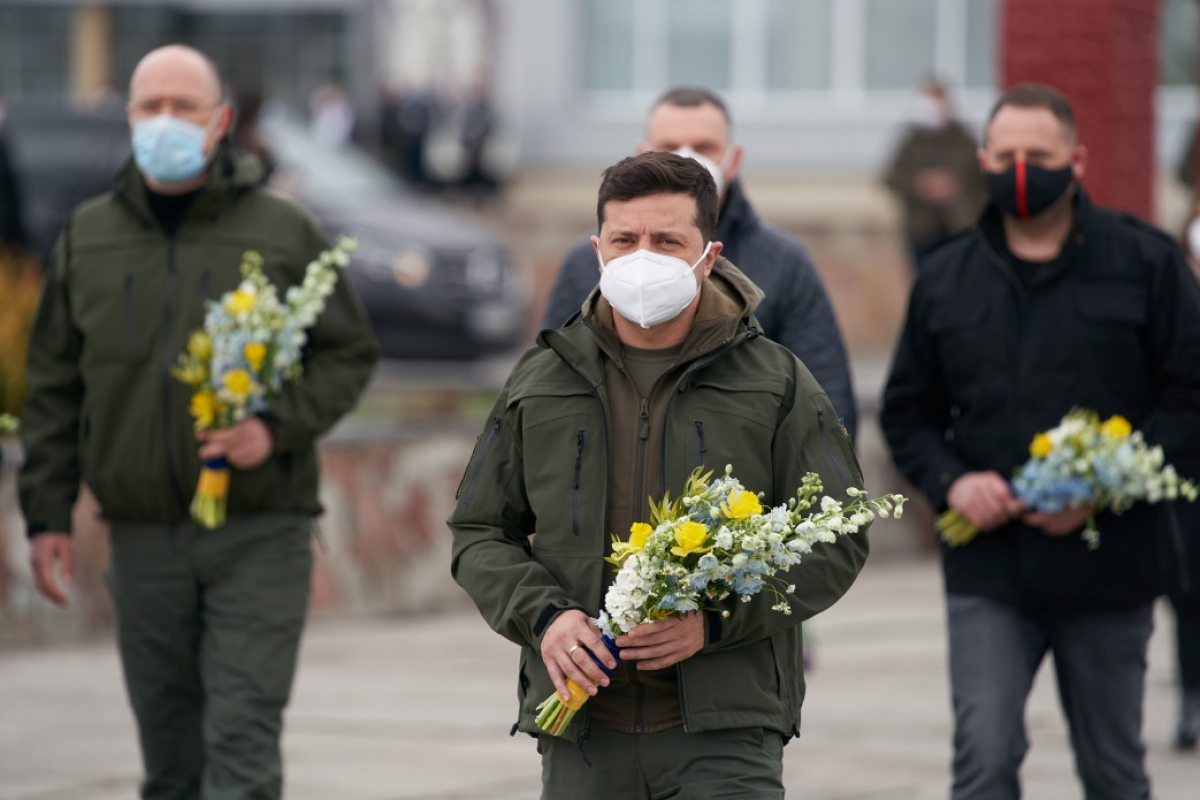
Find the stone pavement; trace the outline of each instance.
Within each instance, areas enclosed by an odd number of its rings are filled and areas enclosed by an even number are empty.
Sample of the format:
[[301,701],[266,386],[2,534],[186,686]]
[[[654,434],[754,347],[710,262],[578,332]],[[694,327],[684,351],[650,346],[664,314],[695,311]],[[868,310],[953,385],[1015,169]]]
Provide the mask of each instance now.
[[[285,738],[288,800],[531,800],[537,797],[539,763],[531,739],[506,735],[514,716],[516,648],[488,631],[472,608],[465,604],[427,617],[317,616],[308,629]],[[847,598],[811,624],[817,640],[817,668],[810,678],[803,737],[785,749],[785,775],[790,797],[811,800],[939,800],[946,796],[950,737],[940,587],[936,563],[929,558],[893,555],[873,559]],[[135,797],[139,765],[115,652],[107,639],[90,644],[0,651],[0,800],[126,800]],[[1174,621],[1164,611],[1152,643],[1145,729],[1157,800],[1193,800],[1200,795],[1200,753],[1180,756],[1169,748],[1175,706],[1171,642]],[[1023,770],[1027,800],[1079,799],[1050,669],[1046,664],[1027,711],[1033,749]]]

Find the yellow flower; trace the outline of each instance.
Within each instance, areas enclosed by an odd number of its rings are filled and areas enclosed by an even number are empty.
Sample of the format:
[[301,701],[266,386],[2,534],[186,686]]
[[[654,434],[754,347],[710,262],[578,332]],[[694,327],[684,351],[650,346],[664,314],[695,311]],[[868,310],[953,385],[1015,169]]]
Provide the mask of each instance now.
[[1114,415],[1101,425],[1101,431],[1104,436],[1115,439],[1120,439],[1129,436],[1132,432],[1132,425],[1128,420],[1119,415]]
[[246,345],[243,349],[243,353],[252,371],[257,372],[261,369],[267,350],[266,345],[258,342],[253,342]]
[[1049,436],[1045,433],[1039,433],[1034,438],[1029,449],[1032,456],[1040,458],[1044,458],[1048,456],[1053,449],[1053,444]]
[[239,400],[243,399],[249,395],[254,385],[253,377],[244,370],[232,370],[224,375],[223,379],[223,383],[226,389]]
[[680,526],[675,533],[676,546],[671,548],[671,552],[677,556],[684,557],[692,553],[701,553],[710,550],[711,546],[707,547],[703,546],[708,534],[707,529],[700,523],[689,521]]
[[753,515],[762,513],[762,507],[756,495],[747,491],[740,491],[729,496],[729,502],[721,504],[721,510],[724,517],[731,520],[738,520],[745,519]]
[[641,551],[644,547],[649,537],[653,530],[650,525],[643,523],[634,523],[630,529],[630,536],[628,542],[618,542],[614,543],[613,548],[614,552],[619,554],[627,552],[629,553]]
[[190,405],[190,412],[195,421],[195,429],[202,430],[212,427],[221,409],[220,401],[213,392],[206,390],[192,394]]
[[187,349],[188,353],[195,358],[202,361],[208,360],[212,354],[212,341],[209,335],[203,330],[195,330],[188,339]]
[[207,372],[204,366],[200,363],[194,360],[183,363],[179,366],[172,368],[172,374],[179,380],[184,383],[194,387],[198,387],[205,382]]
[[253,290],[248,290],[240,288],[232,293],[226,295],[223,305],[226,312],[232,314],[246,314],[254,309],[257,299],[256,295]]

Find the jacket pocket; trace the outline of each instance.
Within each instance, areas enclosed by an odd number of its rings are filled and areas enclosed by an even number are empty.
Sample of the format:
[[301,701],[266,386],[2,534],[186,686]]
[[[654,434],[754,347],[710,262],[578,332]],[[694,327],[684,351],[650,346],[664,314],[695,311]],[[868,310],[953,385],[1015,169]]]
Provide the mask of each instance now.
[[1000,332],[987,307],[978,305],[964,308],[938,309],[929,316],[928,329],[934,341],[949,384],[953,387],[972,386],[980,371],[993,371],[1002,365],[1006,351]]
[[1146,291],[1137,284],[1113,283],[1103,284],[1093,283],[1079,286],[1075,298],[1078,312],[1084,323],[1075,351],[1077,363],[1086,365],[1098,375],[1108,376],[1119,375],[1128,380],[1129,376],[1143,374],[1145,362],[1143,336],[1148,318]]
[[844,485],[863,485],[864,479],[862,471],[849,437],[849,433],[843,425],[832,425],[825,411],[821,410],[817,414],[819,433],[822,445]]
[[580,533],[579,524],[579,514],[581,494],[581,477],[585,443],[587,434],[586,429],[579,429],[576,435],[576,445],[573,472],[572,497],[572,534],[577,537]]
[[162,297],[153,296],[156,291],[147,275],[129,271],[117,280],[102,281],[99,275],[79,280],[73,305],[77,310],[77,324],[83,335],[82,362],[90,364],[133,364],[145,362],[151,355],[161,318]]
[[[487,460],[488,454],[499,432],[502,421],[500,417],[493,417],[476,455],[471,464],[464,473],[463,479],[456,494],[457,499],[461,494],[461,500],[464,505],[469,505],[474,494],[483,468]],[[468,474],[471,480],[467,486],[465,494],[462,493],[463,482],[466,482]]]

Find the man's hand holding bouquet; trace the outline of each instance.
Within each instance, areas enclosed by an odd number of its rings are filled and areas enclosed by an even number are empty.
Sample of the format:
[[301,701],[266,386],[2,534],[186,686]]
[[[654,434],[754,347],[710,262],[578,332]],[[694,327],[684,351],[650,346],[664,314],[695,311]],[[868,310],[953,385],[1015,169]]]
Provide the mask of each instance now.
[[261,417],[287,381],[299,380],[303,370],[302,355],[308,331],[320,314],[356,244],[350,237],[340,237],[330,249],[323,252],[307,266],[303,283],[288,288],[282,301],[263,271],[262,257],[252,250],[245,253],[241,267],[243,282],[216,302],[209,302],[203,328],[193,332],[172,374],[193,389],[190,408],[201,447],[203,466],[191,508],[192,519],[211,529],[224,523],[231,466],[245,470],[259,465],[270,455],[272,444],[270,431]]

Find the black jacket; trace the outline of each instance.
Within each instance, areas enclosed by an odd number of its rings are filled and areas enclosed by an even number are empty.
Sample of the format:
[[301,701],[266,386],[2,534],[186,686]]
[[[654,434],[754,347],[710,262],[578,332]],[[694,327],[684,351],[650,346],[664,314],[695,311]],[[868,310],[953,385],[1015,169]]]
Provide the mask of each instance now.
[[[1200,452],[1200,290],[1188,271],[1179,248],[1162,232],[1131,216],[1096,207],[1080,193],[1074,225],[1059,260],[1022,279],[1005,246],[1000,212],[986,208],[977,227],[934,252],[916,283],[885,391],[881,424],[897,467],[941,512],[949,486],[966,471],[991,470],[1009,477],[1028,457],[1028,445],[1036,432],[1055,426],[1066,412],[1077,406],[1125,416],[1182,469]],[[1142,504],[1119,516],[1099,514],[1100,547],[1091,552],[1078,534],[1054,538],[1016,522],[962,546],[943,549],[947,592],[988,597],[1013,604],[1059,608],[1120,608],[1143,602],[1159,593],[1174,551],[1171,527],[1165,523],[1165,507]]]
[[[766,294],[756,314],[766,336],[790,349],[807,367],[825,391],[848,431],[854,436],[857,417],[847,357],[838,324],[821,278],[805,248],[790,236],[762,222],[746,198],[738,181],[730,183],[713,238],[724,245],[721,255],[737,266]],[[542,328],[558,328],[579,311],[599,279],[598,262],[588,236],[573,245],[560,269],[542,321]]]

